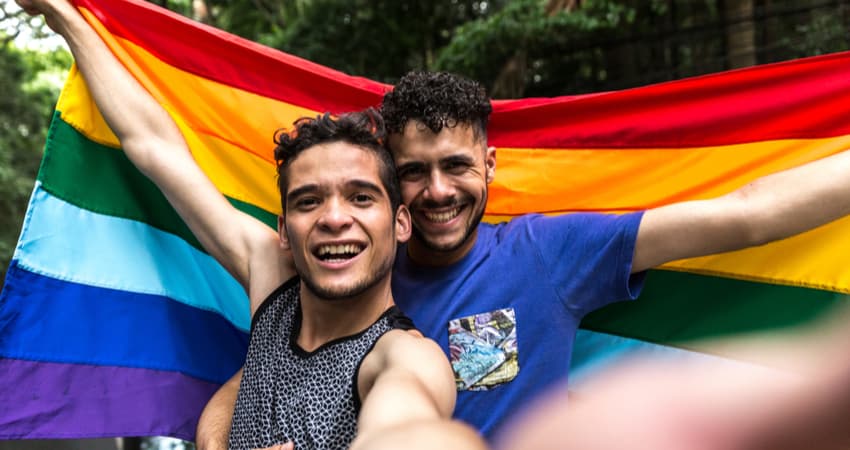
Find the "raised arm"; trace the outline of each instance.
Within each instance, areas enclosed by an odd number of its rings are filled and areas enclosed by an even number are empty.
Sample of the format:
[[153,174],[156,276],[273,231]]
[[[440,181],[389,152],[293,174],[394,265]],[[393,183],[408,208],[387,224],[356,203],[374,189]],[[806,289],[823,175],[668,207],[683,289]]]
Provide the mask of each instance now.
[[[249,284],[249,275],[259,272],[273,273],[273,278],[287,278],[290,274],[285,260],[277,254],[277,233],[257,220],[236,210],[218,191],[196,164],[181,133],[169,115],[125,69],[91,27],[68,0],[16,0],[29,13],[42,13],[50,27],[64,37],[100,111],[119,139],[128,158],[157,185],[209,253],[214,257],[249,290],[264,296],[276,286],[256,286],[257,280],[252,280],[254,290]],[[271,265],[279,265],[285,273],[278,275]],[[251,265],[264,266],[264,271],[251,271]],[[252,305],[260,300],[252,298]]]
[[764,177],[732,193],[715,199],[678,203],[646,211],[638,232],[632,271],[639,272],[674,260],[723,252],[759,245],[792,236],[840,218],[850,213],[850,152],[847,151],[795,168]]
[[451,420],[456,394],[453,375],[445,355],[433,341],[397,330],[389,333],[380,339],[361,367],[358,385],[363,403],[358,421],[358,436],[352,445],[351,450],[371,450],[404,448],[408,450],[422,448],[485,449],[486,445],[474,430],[465,424]]

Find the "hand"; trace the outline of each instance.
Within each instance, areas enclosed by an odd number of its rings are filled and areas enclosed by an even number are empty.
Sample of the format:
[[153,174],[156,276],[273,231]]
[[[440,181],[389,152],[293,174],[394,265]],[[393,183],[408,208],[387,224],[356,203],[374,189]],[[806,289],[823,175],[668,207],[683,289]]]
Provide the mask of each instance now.
[[585,389],[568,399],[566,389],[548,396],[515,423],[497,448],[507,450],[541,450],[574,449],[615,450],[626,448],[633,450],[796,450],[815,448],[822,450],[847,449],[850,436],[846,426],[850,411],[850,399],[847,372],[831,373],[832,369],[807,372],[805,376],[741,363],[714,361],[699,362],[645,361],[624,366],[589,382]]
[[76,8],[67,0],[15,0],[18,5],[28,14],[33,16],[38,15],[44,15],[47,25],[55,31],[61,34],[62,30],[57,27],[61,24],[61,14],[76,13]]
[[294,450],[294,443],[292,442],[287,442],[285,443],[279,444],[269,447],[262,449],[253,449],[256,450]]
[[27,13],[31,15],[36,15],[41,14],[43,9],[45,6],[44,2],[42,2],[35,0],[15,0],[18,5]]

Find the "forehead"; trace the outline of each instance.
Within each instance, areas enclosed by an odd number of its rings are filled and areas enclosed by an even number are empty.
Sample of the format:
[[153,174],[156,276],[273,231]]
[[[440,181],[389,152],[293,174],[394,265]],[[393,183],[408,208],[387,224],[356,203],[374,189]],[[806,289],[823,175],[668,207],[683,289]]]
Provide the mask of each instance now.
[[287,170],[288,184],[287,192],[300,186],[309,185],[327,186],[342,185],[353,180],[361,180],[368,181],[383,188],[380,178],[380,163],[377,155],[365,148],[345,142],[332,142],[313,146],[301,152],[289,166]]
[[413,161],[435,161],[448,156],[467,155],[473,158],[481,157],[481,149],[486,145],[482,139],[477,138],[472,126],[467,124],[462,124],[452,127],[445,127],[437,133],[432,132],[429,128],[419,121],[411,120],[406,125],[401,134],[392,134],[389,139],[389,144],[397,164]]

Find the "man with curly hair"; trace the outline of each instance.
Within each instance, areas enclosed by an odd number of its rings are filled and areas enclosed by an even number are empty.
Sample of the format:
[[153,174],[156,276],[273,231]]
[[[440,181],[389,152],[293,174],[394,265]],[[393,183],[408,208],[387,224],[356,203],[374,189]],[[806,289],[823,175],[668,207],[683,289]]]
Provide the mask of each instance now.
[[[487,122],[492,109],[484,89],[476,82],[447,73],[412,72],[404,77],[384,99],[382,109],[400,183],[402,200],[412,216],[412,238],[399,248],[393,271],[392,289],[395,300],[426,335],[438,342],[450,359],[458,392],[455,417],[474,425],[490,440],[507,420],[545,390],[566,380],[576,331],[582,318],[589,312],[616,301],[635,299],[641,291],[645,271],[668,261],[755,246],[799,233],[850,214],[850,153],[846,152],[763,178],[725,196],[710,200],[685,202],[619,216],[581,213],[552,217],[531,214],[497,225],[481,223],[487,200],[488,184],[495,179],[496,149],[487,145]],[[226,434],[232,402],[226,401],[228,388],[223,388],[207,408],[208,416],[199,426],[199,434],[213,442]]]
[[147,91],[128,73],[69,0],[16,0],[30,14],[43,14],[48,25],[65,38],[99,109],[121,143],[127,159],[156,184],[206,250],[240,282],[248,294],[252,319],[250,343],[245,365],[233,381],[238,387],[229,442],[228,448],[247,449],[273,446],[304,449],[383,448],[444,446],[477,449],[484,447],[474,430],[449,419],[456,399],[450,368],[439,348],[413,328],[412,323],[395,308],[390,286],[391,272],[398,245],[410,236],[410,215],[401,201],[393,161],[383,145],[384,129],[380,116],[373,110],[333,117],[327,114],[297,121],[289,132],[277,134],[275,151],[282,207],[277,231],[233,207],[199,168],[175,122]]
[[582,213],[553,217],[531,214],[496,225],[481,223],[487,200],[488,186],[496,175],[496,149],[487,145],[487,124],[491,109],[489,97],[478,83],[447,73],[412,72],[406,75],[383,99],[382,109],[401,186],[402,199],[412,213],[413,237],[399,251],[393,276],[393,292],[399,304],[450,357],[459,394],[455,416],[470,423],[489,436],[512,414],[547,388],[566,379],[575,335],[581,319],[588,313],[616,301],[635,299],[641,291],[645,271],[668,261],[738,249],[787,237],[850,214],[850,153],[846,152],[759,180],[731,194],[711,200],[685,202],[620,216]]

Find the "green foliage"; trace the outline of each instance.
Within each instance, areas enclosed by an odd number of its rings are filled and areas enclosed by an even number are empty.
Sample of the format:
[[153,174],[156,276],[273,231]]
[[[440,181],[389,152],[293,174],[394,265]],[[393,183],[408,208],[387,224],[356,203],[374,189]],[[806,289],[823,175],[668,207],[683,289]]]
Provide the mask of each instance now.
[[[605,53],[597,46],[589,43],[610,42],[624,38],[623,30],[629,30],[634,26],[639,11],[633,7],[610,1],[592,1],[575,10],[546,11],[546,2],[538,0],[516,0],[508,4],[504,9],[489,17],[465,24],[458,29],[452,41],[441,52],[434,68],[465,74],[484,83],[496,97],[509,97],[555,95],[575,92],[577,85],[590,84],[590,90],[604,84],[608,75],[604,67]],[[500,78],[514,89],[501,88]],[[504,81],[506,77],[516,77],[512,82]]]
[[[801,57],[843,51],[850,49],[850,42],[847,38],[847,30],[842,20],[842,15],[838,15],[831,11],[814,12],[807,23],[800,24],[795,27],[795,35],[803,37],[790,45],[794,57]],[[842,11],[845,15],[850,13],[850,6],[842,5]]]
[[47,128],[61,84],[62,73],[70,66],[70,55],[63,50],[41,52],[21,50],[8,43],[0,47],[0,92],[4,92],[0,99],[0,270],[4,275],[16,243],[30,192],[33,186],[40,161]]
[[393,82],[410,69],[431,67],[438,51],[449,42],[456,28],[466,22],[487,16],[507,1],[501,0],[487,2],[463,0],[443,0],[428,2],[413,0],[338,0],[262,1],[227,0],[212,2],[216,26],[223,27],[242,36],[304,58],[348,73],[386,82]]

